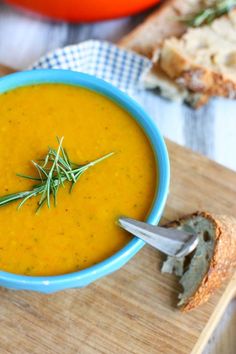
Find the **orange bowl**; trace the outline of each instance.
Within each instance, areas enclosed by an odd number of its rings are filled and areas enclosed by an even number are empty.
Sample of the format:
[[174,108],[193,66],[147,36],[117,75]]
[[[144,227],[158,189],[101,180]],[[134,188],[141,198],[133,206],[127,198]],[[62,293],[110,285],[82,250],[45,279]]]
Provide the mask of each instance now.
[[74,22],[77,21],[85,22],[90,21],[95,21],[126,16],[139,12],[159,2],[161,0],[118,0],[120,1],[112,0],[6,0],[7,2],[39,14],[59,20],[65,20]]

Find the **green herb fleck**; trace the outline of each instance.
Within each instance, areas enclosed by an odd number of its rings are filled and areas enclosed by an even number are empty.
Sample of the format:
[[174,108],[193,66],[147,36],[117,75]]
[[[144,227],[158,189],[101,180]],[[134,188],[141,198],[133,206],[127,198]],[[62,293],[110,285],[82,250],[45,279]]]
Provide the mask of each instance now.
[[197,13],[192,16],[193,17],[183,19],[183,21],[187,26],[192,27],[199,27],[206,24],[210,24],[212,22],[217,18],[228,13],[235,7],[236,7],[236,0],[217,0],[215,4],[211,6],[201,10]]

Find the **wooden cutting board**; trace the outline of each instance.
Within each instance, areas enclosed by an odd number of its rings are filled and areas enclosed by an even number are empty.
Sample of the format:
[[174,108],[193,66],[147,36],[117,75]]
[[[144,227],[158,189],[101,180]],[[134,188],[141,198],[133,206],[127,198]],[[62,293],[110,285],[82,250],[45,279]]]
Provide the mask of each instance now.
[[[174,276],[167,276],[160,273],[162,256],[156,251],[146,245],[127,265],[117,272],[100,280],[84,289],[74,289],[50,295],[46,295],[30,292],[17,292],[4,289],[0,289],[0,319],[1,323],[0,338],[1,354],[9,353],[13,354],[18,353],[68,353],[103,353],[112,354],[135,353],[179,354],[200,353],[236,290],[236,275],[202,307],[187,314],[180,313],[175,307],[177,299],[177,294],[180,289]],[[236,174],[207,159],[167,140],[171,162],[171,189],[163,220],[164,222],[193,211],[205,209],[220,213],[236,214],[236,205],[235,201],[236,189]]]

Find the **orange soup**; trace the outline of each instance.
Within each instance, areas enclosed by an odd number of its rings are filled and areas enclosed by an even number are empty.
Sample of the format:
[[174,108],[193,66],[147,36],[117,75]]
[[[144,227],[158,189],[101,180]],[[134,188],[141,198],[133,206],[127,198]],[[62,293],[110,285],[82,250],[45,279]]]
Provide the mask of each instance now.
[[0,207],[0,269],[17,274],[34,275],[59,275],[80,270],[100,262],[118,251],[130,241],[130,236],[119,228],[115,221],[120,214],[141,220],[145,218],[151,206],[157,182],[157,175],[153,151],[143,131],[125,110],[104,96],[83,88],[60,84],[43,84],[15,89],[0,96],[0,164],[1,168],[0,181],[0,196],[32,189],[35,182],[28,179],[20,178],[17,173],[28,175],[36,174],[31,161],[45,157],[49,146],[57,148],[56,137],[64,137],[63,145],[74,162],[81,164],[98,158],[110,152],[115,152],[112,156],[92,167],[83,174],[69,194],[68,185],[59,189],[57,205],[45,206],[36,214],[35,211],[39,197],[30,198],[21,208],[17,210],[20,200]]

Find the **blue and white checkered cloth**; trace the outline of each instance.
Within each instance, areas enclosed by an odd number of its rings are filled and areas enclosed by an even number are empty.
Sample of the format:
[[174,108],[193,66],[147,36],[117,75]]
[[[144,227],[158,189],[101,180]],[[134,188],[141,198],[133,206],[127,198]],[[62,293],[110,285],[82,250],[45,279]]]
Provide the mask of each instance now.
[[143,89],[142,84],[142,76],[151,68],[151,61],[144,57],[120,48],[112,44],[95,40],[89,40],[76,45],[68,46],[54,51],[41,58],[40,60],[33,65],[33,69],[68,69],[85,73],[90,74],[109,82],[120,89],[132,95],[139,90]]

